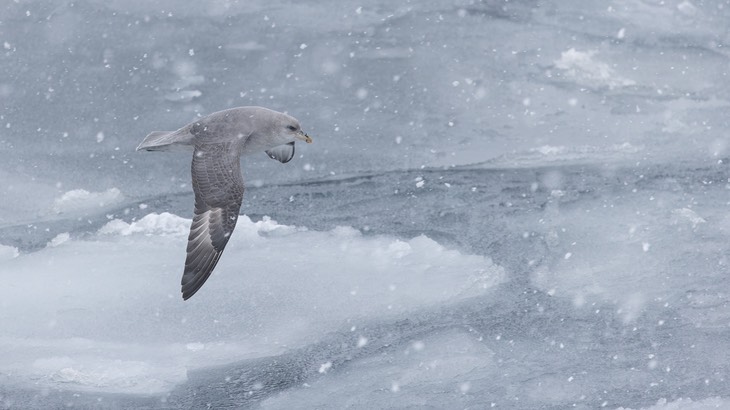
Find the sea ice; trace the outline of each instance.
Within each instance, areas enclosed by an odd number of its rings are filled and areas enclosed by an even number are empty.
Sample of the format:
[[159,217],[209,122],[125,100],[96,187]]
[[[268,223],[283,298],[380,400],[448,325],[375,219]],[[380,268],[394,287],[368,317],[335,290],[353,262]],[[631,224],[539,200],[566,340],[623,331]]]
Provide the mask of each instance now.
[[[162,392],[185,380],[186,370],[279,352],[316,339],[322,333],[375,320],[403,317],[409,312],[449,304],[482,294],[503,281],[504,271],[487,258],[449,250],[423,235],[406,241],[384,236],[364,236],[352,228],[342,227],[323,233],[279,224],[267,217],[257,223],[243,216],[215,273],[195,299],[183,303],[178,289],[190,220],[167,213],[151,214],[129,224],[115,219],[100,229],[97,235],[81,239],[66,239],[62,246],[50,247],[9,259],[0,266],[0,276],[5,284],[0,290],[0,349],[13,354],[0,359],[0,372],[22,375],[25,381],[53,386],[59,383],[87,390],[139,393]],[[367,334],[358,343],[365,347]]]
[[102,209],[120,202],[123,200],[123,196],[118,188],[111,188],[102,192],[92,192],[82,189],[77,189],[66,192],[55,200],[53,204],[53,210],[57,213],[71,213]]

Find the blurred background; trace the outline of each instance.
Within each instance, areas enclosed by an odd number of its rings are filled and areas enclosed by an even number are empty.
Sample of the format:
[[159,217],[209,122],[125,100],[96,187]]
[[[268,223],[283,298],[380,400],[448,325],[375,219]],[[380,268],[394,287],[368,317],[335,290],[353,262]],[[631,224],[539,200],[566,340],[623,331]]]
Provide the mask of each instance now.
[[177,155],[138,153],[133,149],[150,130],[175,130],[198,116],[234,106],[259,105],[293,114],[315,138],[316,144],[299,148],[300,159],[284,168],[268,162],[263,154],[244,160],[247,181],[291,181],[362,172],[449,166],[489,162],[508,165],[532,162],[576,160],[665,162],[684,158],[712,162],[727,155],[728,53],[730,6],[724,1],[656,1],[652,0],[586,1],[523,0],[366,2],[333,1],[317,2],[253,1],[159,2],[82,0],[71,2],[41,1],[9,1],[2,5],[0,83],[0,147],[5,158],[0,167],[4,179],[1,221],[6,224],[50,211],[53,198],[73,188],[100,191],[115,187],[129,197],[187,190],[187,159]]

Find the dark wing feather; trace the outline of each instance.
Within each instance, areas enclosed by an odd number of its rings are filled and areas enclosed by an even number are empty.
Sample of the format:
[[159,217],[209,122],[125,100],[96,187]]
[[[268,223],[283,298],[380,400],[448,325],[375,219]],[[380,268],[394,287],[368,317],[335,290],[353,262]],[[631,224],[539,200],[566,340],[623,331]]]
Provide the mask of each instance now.
[[242,201],[244,187],[241,173],[238,149],[232,144],[199,144],[195,146],[192,164],[192,182],[195,195],[195,213],[191,226],[188,241],[185,267],[181,282],[183,299],[187,300],[196,293],[209,277],[218,262],[225,247],[235,227]]

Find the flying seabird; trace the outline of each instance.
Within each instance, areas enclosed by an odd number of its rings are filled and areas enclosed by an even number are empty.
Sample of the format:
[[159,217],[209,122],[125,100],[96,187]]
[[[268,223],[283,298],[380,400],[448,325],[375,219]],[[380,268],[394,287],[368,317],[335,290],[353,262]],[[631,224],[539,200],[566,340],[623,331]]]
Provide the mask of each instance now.
[[243,197],[244,185],[240,167],[240,156],[263,151],[271,158],[287,164],[293,157],[295,150],[295,140],[311,143],[312,139],[302,131],[299,122],[291,116],[262,107],[246,106],[219,111],[199,119],[175,131],[155,131],[146,136],[136,150],[159,151],[192,150],[192,184],[195,197],[194,215],[189,233],[185,266],[181,282],[183,299],[187,300],[197,292],[209,277],[218,262],[236,224]]

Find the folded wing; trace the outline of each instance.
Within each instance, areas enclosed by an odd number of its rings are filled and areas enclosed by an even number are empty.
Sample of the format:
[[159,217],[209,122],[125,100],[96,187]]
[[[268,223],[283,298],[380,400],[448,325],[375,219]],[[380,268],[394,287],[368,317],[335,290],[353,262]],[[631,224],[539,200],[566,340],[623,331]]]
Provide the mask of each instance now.
[[286,144],[280,145],[273,148],[265,151],[268,156],[272,159],[278,160],[282,163],[286,163],[290,161],[293,157],[295,152],[295,142],[291,142]]

